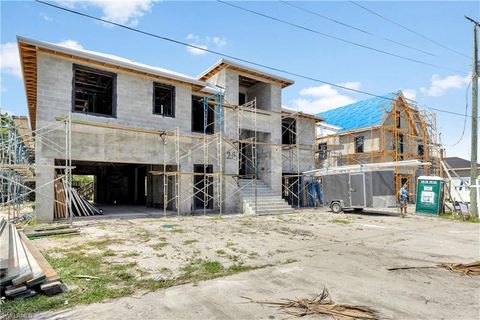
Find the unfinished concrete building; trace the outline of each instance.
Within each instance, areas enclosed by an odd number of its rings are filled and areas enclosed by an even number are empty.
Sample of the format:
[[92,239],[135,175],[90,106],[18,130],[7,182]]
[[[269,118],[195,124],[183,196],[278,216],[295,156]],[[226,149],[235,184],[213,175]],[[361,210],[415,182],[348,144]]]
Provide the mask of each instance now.
[[95,202],[114,212],[116,207],[157,208],[156,212],[183,214],[215,212],[241,212],[263,214],[290,212],[293,206],[302,206],[301,172],[314,169],[315,149],[315,126],[322,118],[288,110],[282,110],[281,97],[282,89],[294,83],[290,80],[226,60],[221,60],[197,77],[192,77],[160,68],[149,66],[107,54],[77,49],[35,40],[18,37],[18,41],[27,97],[30,122],[33,132],[65,121],[65,126],[36,135],[36,214],[38,220],[47,221],[54,219],[56,189],[51,181],[72,166],[72,175],[90,175],[95,177]]
[[404,96],[400,90],[381,97],[374,97],[318,114],[327,120],[318,124],[317,131],[317,168],[323,168],[371,163],[397,162],[408,160],[418,160],[431,163],[420,170],[413,168],[395,166],[396,185],[394,189],[398,190],[406,182],[410,182],[410,189],[413,193],[415,186],[415,178],[419,175],[438,174],[439,166],[439,146],[437,142],[436,124],[434,114],[418,108]]

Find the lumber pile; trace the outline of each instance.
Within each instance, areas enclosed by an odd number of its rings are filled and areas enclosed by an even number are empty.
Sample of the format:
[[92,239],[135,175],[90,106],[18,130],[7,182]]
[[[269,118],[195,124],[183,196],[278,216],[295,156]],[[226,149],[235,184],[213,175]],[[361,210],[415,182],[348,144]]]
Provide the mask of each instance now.
[[2,297],[9,299],[16,299],[32,297],[39,293],[43,293],[47,295],[52,295],[64,292],[66,288],[55,271],[41,253],[23,232],[17,230],[15,226],[2,217],[0,220],[0,238],[1,242],[0,259],[0,289]]
[[66,192],[70,191],[69,192],[70,197],[71,195],[72,211],[74,216],[82,216],[103,215],[102,210],[96,207],[83,197],[79,193],[76,189],[70,187],[67,191],[66,185],[60,180],[56,180],[54,186],[55,201],[54,212],[54,218],[57,219],[67,218],[68,216],[66,204]]

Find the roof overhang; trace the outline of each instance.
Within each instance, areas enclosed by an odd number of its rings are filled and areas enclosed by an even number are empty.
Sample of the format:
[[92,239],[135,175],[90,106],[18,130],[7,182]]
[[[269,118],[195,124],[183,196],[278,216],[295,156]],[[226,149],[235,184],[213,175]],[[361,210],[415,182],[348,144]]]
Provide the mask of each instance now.
[[37,86],[37,61],[38,53],[42,53],[59,57],[70,61],[86,63],[109,69],[151,78],[156,80],[191,86],[193,92],[201,92],[209,94],[221,93],[220,89],[213,87],[204,81],[178,73],[164,69],[146,65],[111,55],[80,49],[71,48],[60,45],[17,36],[18,45],[27,100],[30,122],[32,130],[36,129]]
[[206,81],[213,76],[223,70],[227,69],[239,72],[245,75],[251,76],[255,79],[276,83],[280,84],[282,88],[284,88],[294,84],[294,81],[292,80],[275,75],[234,62],[230,60],[221,59],[197,77],[198,80]]
[[324,121],[325,119],[319,116],[299,111],[283,106],[282,106],[281,110],[282,112],[282,116],[290,116],[295,117],[297,116],[302,118],[306,118],[317,121],[318,122]]

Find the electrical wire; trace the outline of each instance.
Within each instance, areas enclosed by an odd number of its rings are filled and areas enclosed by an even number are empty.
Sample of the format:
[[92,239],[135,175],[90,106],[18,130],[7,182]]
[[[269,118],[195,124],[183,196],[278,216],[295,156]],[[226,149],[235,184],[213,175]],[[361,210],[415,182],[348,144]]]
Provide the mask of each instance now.
[[460,137],[458,140],[458,141],[451,145],[448,145],[449,147],[453,147],[459,144],[463,138],[465,133],[466,127],[467,116],[468,106],[468,95],[470,86],[473,80],[474,76],[472,76],[466,89],[465,96],[466,105],[465,106],[465,115],[462,132]]
[[349,28],[376,38],[396,44],[428,55],[432,56],[436,56],[436,54],[431,53],[415,47],[397,41],[371,32],[354,26],[350,25],[338,20],[329,17],[319,13],[302,7],[290,2],[282,0],[278,0],[284,4],[296,8],[299,10],[303,11],[322,18],[343,26]]
[[358,43],[329,34],[307,27],[297,24],[278,18],[250,9],[228,2],[221,0],[217,0],[217,2],[224,4],[228,6],[260,16],[277,22],[319,35],[345,43],[380,53],[398,58],[404,60],[436,68],[441,69],[458,72],[465,72],[452,68],[438,65],[424,61],[389,52],[384,50],[369,46]]
[[471,59],[473,58],[469,56],[449,47],[438,42],[422,34],[403,25],[378,13],[354,1],[350,0],[349,1],[349,2],[370,13],[382,19],[400,27],[420,37],[445,49],[455,53],[465,58]]
[[[40,0],[34,0],[35,2],[77,15],[129,30],[135,32],[146,35],[169,42],[196,49],[216,55],[270,70],[286,74],[307,80],[329,85],[341,89],[374,97],[382,98],[386,100],[395,101],[395,99],[388,97],[371,93],[366,91],[351,88],[305,75],[271,66],[241,58],[236,57],[228,54],[194,45],[178,40],[155,34],[118,23],[84,13]],[[424,107],[427,109],[464,117],[466,115],[455,112],[432,107]],[[415,100],[407,99],[408,100],[415,103]],[[471,117],[469,114],[467,117]]]

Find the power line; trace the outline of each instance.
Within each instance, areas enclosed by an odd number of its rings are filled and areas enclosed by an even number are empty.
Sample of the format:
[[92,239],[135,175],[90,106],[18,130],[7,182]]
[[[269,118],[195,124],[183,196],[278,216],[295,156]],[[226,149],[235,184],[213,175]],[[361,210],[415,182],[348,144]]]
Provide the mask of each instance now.
[[373,47],[365,45],[322,32],[314,29],[297,24],[278,18],[250,9],[228,2],[221,0],[217,0],[217,2],[230,6],[234,8],[254,14],[265,18],[285,24],[306,31],[329,38],[352,45],[387,55],[395,57],[412,62],[440,69],[443,69],[462,73],[463,71],[451,68],[438,65],[408,57]]
[[349,0],[349,2],[370,13],[377,16],[382,19],[400,27],[420,37],[445,49],[455,53],[468,59],[472,59],[473,58],[469,56],[449,47],[438,42],[420,33],[401,24],[378,13],[358,3],[351,0]]
[[278,0],[284,4],[296,8],[300,10],[322,18],[338,24],[343,26],[373,37],[387,41],[419,52],[432,56],[436,56],[435,54],[423,50],[397,41],[371,32],[354,26],[350,25],[338,20],[329,17],[319,13],[299,6],[290,2],[282,0]]
[[[270,70],[286,74],[311,81],[329,85],[338,88],[374,97],[382,98],[386,100],[395,101],[395,99],[375,94],[365,91],[351,88],[330,82],[304,75],[294,72],[274,67],[237,57],[227,54],[197,46],[178,40],[162,36],[138,29],[125,25],[107,20],[94,16],[71,9],[60,6],[40,0],[34,0],[35,2],[77,15],[112,25],[145,35],[184,46],[196,49],[216,55],[245,63]],[[432,107],[425,107],[425,108],[436,111],[464,117],[463,114]],[[414,103],[415,101],[407,98]],[[468,114],[467,117],[471,117]]]
[[466,103],[465,108],[465,115],[462,132],[460,137],[458,140],[458,141],[451,145],[448,146],[452,147],[455,146],[460,143],[464,136],[466,128],[467,115],[468,107],[468,95],[469,89],[473,79],[473,75],[466,89],[465,96]]

